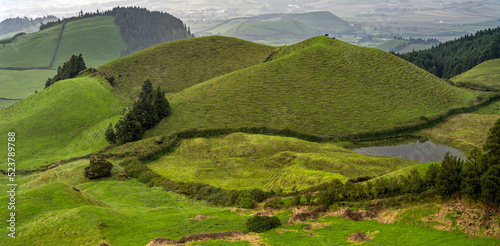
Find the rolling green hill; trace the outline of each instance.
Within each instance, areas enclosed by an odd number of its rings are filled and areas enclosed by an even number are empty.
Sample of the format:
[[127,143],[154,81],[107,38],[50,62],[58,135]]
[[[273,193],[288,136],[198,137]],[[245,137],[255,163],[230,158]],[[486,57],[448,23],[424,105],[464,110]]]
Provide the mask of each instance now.
[[182,40],[165,43],[107,63],[98,68],[108,75],[115,77],[117,86],[120,92],[128,96],[134,96],[138,94],[143,81],[149,78],[155,86],[159,85],[168,92],[177,92],[194,85],[219,76],[263,62],[276,48],[228,37],[212,36],[207,37]]
[[183,140],[172,154],[163,157],[148,165],[153,171],[172,180],[187,182],[197,182],[209,184],[226,189],[250,189],[255,188],[267,190],[280,188],[288,192],[294,185],[299,189],[304,189],[314,185],[338,179],[344,182],[351,178],[362,176],[376,176],[384,174],[415,163],[394,158],[384,157],[375,157],[359,154],[339,147],[330,143],[316,143],[285,137],[233,133],[226,136],[215,138],[199,138]]
[[115,18],[112,16],[98,16],[96,17],[88,18],[70,22],[66,24],[61,39],[53,65],[53,68],[60,66],[74,54],[82,54],[86,63],[87,67],[95,67],[120,57],[121,51],[127,47],[121,36],[119,28],[114,22]]
[[[110,122],[116,123],[121,115],[125,105],[118,96],[111,92],[110,86],[101,79],[85,77],[60,81],[49,88],[39,92],[19,102],[12,106],[0,111],[0,135],[7,136],[7,132],[15,132],[19,169],[26,169],[43,165],[49,162],[88,154],[100,150],[108,145],[104,138],[104,132]],[[0,142],[0,148],[6,148],[7,142]]]
[[386,42],[377,46],[376,48],[384,51],[388,52],[394,49],[399,45],[404,44],[405,44],[409,41],[404,40],[400,40],[394,39]]
[[221,35],[234,37],[265,44],[275,45],[292,44],[314,36],[323,34],[317,30],[312,28],[297,20],[291,19],[287,19],[285,20],[257,22],[245,22],[222,33]]
[[13,42],[0,46],[0,67],[47,67],[51,60],[54,51],[61,27],[61,24],[35,33],[23,35],[15,39]]
[[456,83],[463,82],[473,83],[495,88],[500,90],[500,59],[496,59],[492,60],[486,61],[476,66],[470,70],[454,77],[451,80]]
[[149,131],[145,136],[154,136],[177,130],[193,128],[214,128],[265,127],[281,129],[287,128],[306,133],[324,135],[371,131],[419,121],[421,116],[432,116],[453,107],[472,104],[473,93],[457,88],[411,64],[383,51],[351,45],[325,37],[316,37],[295,45],[283,47],[271,56],[273,60],[228,74],[188,88],[176,94],[171,98],[172,114],[155,128]]

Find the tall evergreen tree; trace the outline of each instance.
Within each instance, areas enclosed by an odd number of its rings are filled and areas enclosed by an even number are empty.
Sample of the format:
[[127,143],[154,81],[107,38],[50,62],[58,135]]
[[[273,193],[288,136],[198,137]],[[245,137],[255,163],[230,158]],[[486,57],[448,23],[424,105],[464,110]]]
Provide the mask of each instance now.
[[116,143],[116,135],[112,125],[112,123],[110,123],[105,133],[106,140],[110,143],[112,144]]
[[448,196],[451,195],[460,189],[461,179],[460,175],[463,167],[463,163],[459,157],[452,156],[448,151],[443,158],[442,164],[437,173],[436,182],[436,188],[439,193],[444,196]]

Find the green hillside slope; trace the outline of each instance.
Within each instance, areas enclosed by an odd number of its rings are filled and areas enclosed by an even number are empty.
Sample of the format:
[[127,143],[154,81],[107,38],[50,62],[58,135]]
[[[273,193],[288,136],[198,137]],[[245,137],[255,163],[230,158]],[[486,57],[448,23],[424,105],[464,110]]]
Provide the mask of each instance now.
[[129,96],[134,96],[139,93],[142,82],[149,78],[155,86],[159,85],[168,92],[177,92],[194,85],[219,76],[263,62],[276,49],[273,47],[257,44],[229,37],[214,36],[190,39],[165,43],[110,62],[98,68],[111,76],[115,77],[117,86],[120,92]]
[[375,48],[388,52],[396,48],[397,46],[403,44],[405,44],[409,41],[403,40],[398,40],[394,39],[383,43],[379,45]]
[[189,88],[173,96],[171,100],[172,114],[145,136],[153,136],[176,130],[192,128],[233,128],[255,126],[263,126],[282,129],[287,128],[301,132],[324,135],[371,131],[405,124],[410,121],[419,122],[421,116],[431,116],[453,107],[470,104],[474,95],[451,85],[405,61],[383,51],[351,45],[325,37],[317,37],[296,45],[311,44],[302,49],[283,47],[291,52],[284,52],[274,60],[222,76]]
[[500,89],[500,59],[496,59],[492,60],[486,61],[476,66],[470,70],[462,74],[455,76],[451,80],[456,83],[460,82],[471,83],[477,84],[498,89]]
[[99,16],[91,18],[83,19],[67,23],[61,37],[61,39],[53,65],[53,68],[60,66],[74,54],[82,54],[86,63],[87,67],[96,67],[119,57],[122,50],[126,49],[126,45],[121,36],[119,28],[114,22],[115,18],[112,16]]
[[338,179],[344,182],[349,178],[353,178],[361,176],[378,176],[398,169],[413,163],[395,158],[366,156],[339,147],[330,143],[316,143],[285,137],[233,133],[226,136],[215,138],[195,138],[181,141],[178,148],[171,154],[149,164],[150,168],[157,173],[170,179],[180,181],[200,182],[227,189],[248,189],[255,188],[267,190],[276,190],[280,188],[287,191],[294,186],[299,189],[304,189],[310,186]]
[[20,36],[10,43],[2,45],[0,45],[0,67],[47,67],[49,64],[52,57],[61,27],[61,25],[56,25],[56,26],[34,33]]
[[[7,136],[7,132],[16,132],[17,154],[18,169],[25,169],[46,164],[48,162],[88,154],[106,147],[107,143],[104,138],[104,132],[110,122],[116,123],[125,106],[118,96],[111,92],[111,88],[100,79],[87,77],[60,81],[49,88],[39,92],[19,102],[12,106],[0,111],[0,135]],[[0,142],[0,148],[6,148],[7,142]]]
[[246,22],[232,28],[221,34],[221,35],[234,37],[265,44],[275,45],[292,44],[314,36],[321,35],[322,33],[316,29],[312,28],[297,20],[293,19],[285,19],[287,20],[255,22]]

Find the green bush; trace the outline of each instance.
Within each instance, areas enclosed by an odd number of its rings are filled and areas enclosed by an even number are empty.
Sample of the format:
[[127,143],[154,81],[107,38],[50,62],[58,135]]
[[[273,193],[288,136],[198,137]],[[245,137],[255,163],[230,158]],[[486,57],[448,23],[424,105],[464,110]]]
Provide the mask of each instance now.
[[278,217],[274,216],[273,217],[261,216],[257,216],[259,215],[249,218],[245,223],[245,225],[248,230],[252,232],[261,233],[280,226],[281,222]]
[[254,208],[256,206],[256,202],[250,198],[246,197],[240,200],[240,206],[241,208],[250,209]]
[[282,207],[283,203],[283,202],[280,197],[275,197],[265,203],[264,206],[264,208],[269,208],[278,209]]

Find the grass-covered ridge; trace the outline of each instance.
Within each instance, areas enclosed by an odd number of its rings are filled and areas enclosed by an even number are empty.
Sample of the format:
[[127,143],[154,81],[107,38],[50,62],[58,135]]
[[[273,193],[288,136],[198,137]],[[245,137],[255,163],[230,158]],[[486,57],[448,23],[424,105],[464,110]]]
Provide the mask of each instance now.
[[272,53],[275,48],[229,37],[211,36],[170,42],[159,45],[107,63],[99,67],[99,69],[114,77],[120,92],[129,96],[135,96],[140,90],[140,86],[144,80],[149,78],[155,86],[159,85],[168,92],[177,92],[194,85],[219,76],[241,69],[261,63]]
[[469,70],[466,72],[456,76],[451,79],[454,83],[470,83],[480,85],[487,87],[490,87],[494,89],[500,89],[500,59],[495,59],[493,60],[489,60],[482,63]]
[[[19,165],[17,169],[25,169],[46,164],[48,162],[88,154],[100,150],[108,145],[104,137],[104,133],[109,123],[117,121],[126,106],[118,96],[111,92],[111,87],[104,81],[97,78],[85,77],[81,78],[59,81],[49,88],[39,92],[5,109],[0,112],[0,135],[7,136],[7,132],[16,132],[16,142],[19,146],[16,152]],[[0,142],[0,147],[6,148],[7,141]]]
[[165,156],[149,164],[150,169],[163,176],[176,181],[205,183],[226,189],[248,189],[257,188],[266,190],[277,189],[289,190],[294,186],[299,189],[305,188],[335,179],[339,179],[344,182],[351,178],[362,176],[376,176],[391,172],[400,168],[415,163],[394,158],[366,156],[337,146],[331,143],[315,143],[293,138],[239,133],[235,133],[215,138],[198,138],[182,140],[173,153]]
[[95,67],[120,57],[120,53],[127,47],[120,33],[119,27],[114,23],[116,19],[112,16],[99,16],[95,17],[69,22],[65,25],[55,59],[54,58],[53,68],[60,66],[73,55],[77,55],[81,53],[84,58],[87,67]]
[[[303,42],[312,44],[301,49],[293,50],[277,59],[231,73],[191,87],[174,95],[171,101],[172,115],[145,135],[153,136],[176,130],[195,128],[231,128],[261,126],[281,129],[286,128],[305,133],[322,135],[341,134],[372,131],[406,124],[410,122],[419,123],[422,116],[428,117],[445,111],[450,108],[472,104],[473,93],[454,87],[442,80],[405,61],[383,51],[351,45],[325,37],[317,37]],[[301,42],[293,46],[302,46]]]

